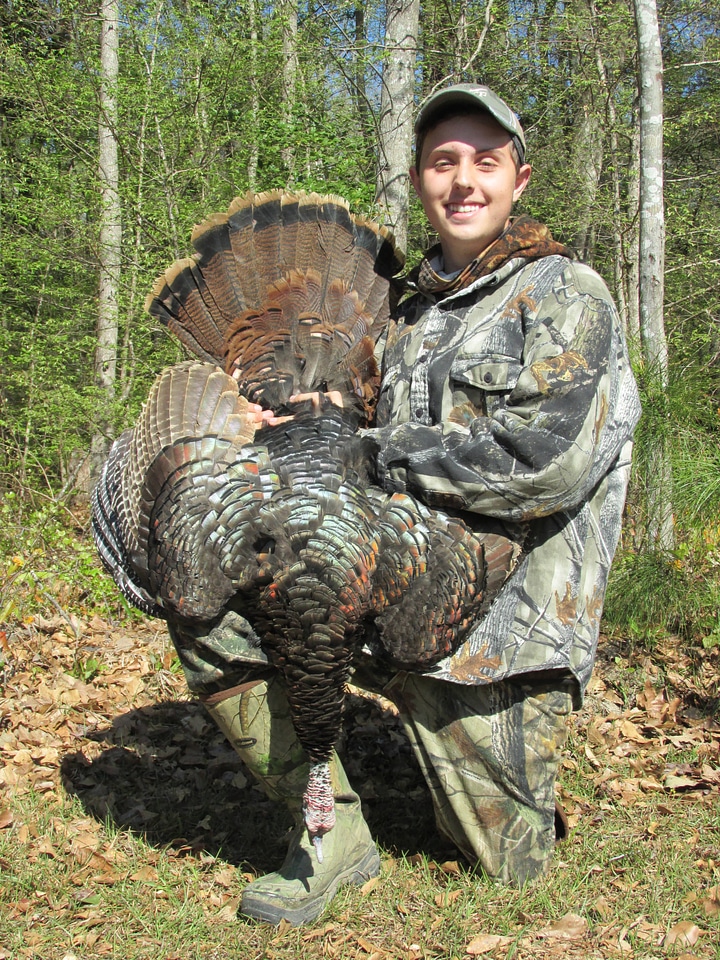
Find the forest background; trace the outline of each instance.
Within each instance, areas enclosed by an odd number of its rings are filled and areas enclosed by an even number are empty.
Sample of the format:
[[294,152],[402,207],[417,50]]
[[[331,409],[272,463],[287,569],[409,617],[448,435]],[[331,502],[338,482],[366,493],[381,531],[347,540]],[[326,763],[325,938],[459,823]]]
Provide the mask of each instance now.
[[[720,918],[720,682],[720,296],[720,4],[715,0],[353,0],[0,0],[0,960],[121,958],[125,960],[227,960],[231,957],[421,960],[487,955],[512,960],[651,960],[671,956],[716,960]],[[598,661],[584,706],[572,719],[557,790],[572,829],[549,876],[529,891],[500,890],[457,862],[438,838],[424,781],[391,706],[353,696],[347,715],[345,764],[382,853],[382,875],[360,888],[346,887],[313,930],[254,926],[236,917],[242,884],[279,864],[288,820],[254,788],[230,746],[189,695],[163,625],[129,609],[100,565],[89,532],[87,489],[111,439],[134,420],[159,369],[183,358],[179,345],[144,313],[143,303],[158,274],[190,250],[191,227],[247,190],[287,187],[342,195],[355,210],[393,223],[412,265],[431,239],[406,181],[413,107],[430,91],[451,79],[487,82],[511,103],[523,119],[534,175],[519,211],[533,214],[607,279],[626,327],[644,403],[621,546],[612,571]]]
[[[644,401],[624,536],[606,607],[606,625],[646,644],[669,631],[705,649],[720,644],[720,455],[718,448],[720,221],[720,7],[706,0],[572,0],[395,0],[391,3],[285,0],[275,3],[228,0],[1,0],[0,19],[0,623],[30,615],[59,584],[87,609],[121,603],[95,563],[78,494],[86,491],[110,440],[134,419],[158,370],[181,359],[181,349],[144,311],[143,302],[155,279],[175,258],[189,254],[191,227],[247,189],[287,187],[342,195],[358,211],[393,222],[413,264],[430,240],[418,203],[407,197],[404,172],[410,160],[409,119],[416,101],[445,81],[470,79],[489,84],[508,100],[522,117],[535,174],[521,205],[607,278],[625,322]],[[663,62],[642,81],[642,7],[656,15],[655,32]],[[655,130],[663,130],[659,154],[641,156],[642,110],[655,103]],[[647,333],[639,292],[647,265],[646,288],[662,295],[654,333]],[[656,203],[643,220],[643,174],[655,177]]]

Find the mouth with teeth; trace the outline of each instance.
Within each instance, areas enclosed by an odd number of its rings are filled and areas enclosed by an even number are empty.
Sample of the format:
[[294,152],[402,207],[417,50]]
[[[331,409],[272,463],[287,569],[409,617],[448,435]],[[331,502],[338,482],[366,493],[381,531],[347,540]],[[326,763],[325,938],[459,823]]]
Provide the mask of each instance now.
[[471,204],[449,203],[446,206],[446,210],[451,214],[471,214],[481,210],[481,205],[475,203]]

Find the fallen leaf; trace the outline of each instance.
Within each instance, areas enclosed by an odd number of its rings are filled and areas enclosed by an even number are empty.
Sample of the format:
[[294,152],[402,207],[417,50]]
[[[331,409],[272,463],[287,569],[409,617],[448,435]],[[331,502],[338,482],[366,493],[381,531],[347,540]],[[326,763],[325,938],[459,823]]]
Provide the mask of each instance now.
[[548,939],[557,939],[572,940],[581,939],[587,936],[589,927],[586,919],[578,915],[572,913],[568,913],[560,919],[539,932],[537,936]]
[[620,731],[625,739],[637,743],[646,743],[649,741],[642,734],[639,728],[629,720],[624,720],[620,725]]
[[437,906],[442,908],[448,906],[456,901],[461,895],[462,891],[458,890],[452,891],[445,891],[436,895],[434,901]]
[[56,858],[57,855],[55,849],[51,843],[47,840],[43,838],[38,845],[37,849],[40,854],[53,858]]
[[681,790],[697,788],[699,784],[697,779],[685,776],[668,775],[664,779],[663,784],[666,790]]
[[285,918],[282,918],[276,928],[277,934],[271,942],[279,942],[286,934],[294,929],[290,921]]
[[708,890],[706,895],[701,899],[701,906],[705,913],[710,917],[714,917],[720,915],[720,886],[714,886]]
[[358,934],[355,938],[357,944],[363,951],[371,956],[378,955],[379,948],[365,937]]
[[240,904],[240,898],[239,898],[229,900],[215,916],[219,920],[225,922],[232,922],[237,920],[237,916]]
[[509,945],[511,941],[512,937],[490,934],[480,934],[475,937],[466,945],[465,950],[466,954],[473,956],[479,956],[494,951],[495,949]]
[[632,953],[632,947],[628,940],[626,939],[628,931],[628,928],[623,928],[618,938],[616,946],[618,950],[622,953]]
[[236,869],[230,865],[217,871],[214,876],[214,879],[217,884],[225,888],[229,888],[234,885],[236,878]]
[[360,892],[362,895],[366,895],[371,892],[374,888],[379,883],[380,877],[376,876],[371,878],[363,884],[360,888]]
[[681,921],[673,926],[668,932],[663,942],[663,946],[676,945],[689,947],[695,944],[703,932],[698,926],[690,921]]
[[607,921],[613,914],[613,910],[608,900],[604,895],[600,895],[593,904],[593,908],[603,920]]

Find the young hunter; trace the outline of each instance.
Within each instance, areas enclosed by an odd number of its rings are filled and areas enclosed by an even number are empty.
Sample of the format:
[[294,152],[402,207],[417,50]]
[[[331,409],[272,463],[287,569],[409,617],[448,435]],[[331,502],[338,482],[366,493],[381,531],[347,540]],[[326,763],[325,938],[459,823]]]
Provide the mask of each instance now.
[[[409,491],[430,506],[509,532],[521,525],[529,534],[525,555],[482,620],[471,631],[457,652],[427,673],[380,673],[375,659],[358,665],[352,681],[395,702],[432,796],[438,830],[490,877],[519,886],[546,871],[565,821],[555,802],[554,787],[571,711],[579,707],[593,667],[608,572],[618,540],[630,466],[631,440],[641,410],[620,321],[605,283],[530,216],[511,217],[513,205],[525,191],[531,175],[523,130],[511,109],[487,87],[463,83],[438,91],[421,105],[416,122],[416,159],[409,176],[439,241],[407,280],[412,294],[403,301],[381,345],[383,375],[376,425],[365,433],[377,442],[377,470],[386,491]],[[305,923],[317,918],[343,883],[360,883],[379,872],[380,860],[356,795],[336,757],[331,763],[338,823],[324,839],[324,861],[319,864],[302,823],[296,830],[281,869],[245,886],[241,913],[271,922]],[[264,660],[231,689],[206,698],[206,706],[269,795],[298,810],[308,769],[294,733],[283,688]],[[218,634],[204,641],[208,664],[179,637],[187,673],[215,670],[234,634],[231,614]]]

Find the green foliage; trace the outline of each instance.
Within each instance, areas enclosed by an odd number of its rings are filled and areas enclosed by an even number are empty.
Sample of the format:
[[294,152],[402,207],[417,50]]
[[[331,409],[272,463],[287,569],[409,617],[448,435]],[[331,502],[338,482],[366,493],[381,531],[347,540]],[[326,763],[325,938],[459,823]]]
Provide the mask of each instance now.
[[649,639],[655,631],[663,632],[669,630],[687,635],[693,625],[684,606],[691,584],[679,558],[652,551],[640,553],[620,553],[612,567],[604,614],[606,624],[612,629],[627,630],[632,637]]
[[102,665],[97,658],[91,656],[84,660],[77,659],[71,670],[71,675],[76,678],[86,683],[90,682],[97,677],[102,670]]
[[[341,194],[360,212],[373,214],[385,11],[381,4],[298,6],[297,71],[291,97],[287,95],[286,7],[193,0],[126,0],[121,4],[118,142],[123,235],[116,389],[113,398],[96,389],[93,371],[97,306],[99,37],[98,10],[84,0],[18,0],[0,5],[0,489],[18,494],[33,530],[49,528],[39,514],[70,491],[76,466],[100,425],[111,423],[114,434],[134,420],[158,369],[181,358],[181,348],[144,313],[144,300],[158,275],[176,258],[189,254],[191,227],[249,188],[288,187]],[[508,99],[523,119],[535,174],[521,204],[602,273],[623,303],[637,297],[629,268],[635,257],[636,50],[632,7],[621,0],[577,4],[495,0],[491,10],[485,0],[427,0],[422,5],[415,97],[448,79],[485,81]],[[720,216],[718,128],[720,19],[712,5],[696,0],[670,0],[660,6],[665,73],[666,253],[666,326],[671,355],[670,395],[644,384],[646,399],[629,506],[631,539],[647,519],[643,478],[651,468],[653,443],[667,444],[674,470],[675,524],[690,593],[707,583],[709,596],[679,621],[710,623],[696,611],[714,601],[712,515],[718,508],[717,408],[720,403],[718,314]],[[408,264],[413,265],[432,239],[417,200],[411,200]],[[642,578],[662,577],[663,566],[650,556]]]
[[[613,564],[605,607],[605,623],[612,629],[651,641],[653,635],[667,630],[695,643],[710,647],[720,642],[719,622],[720,596],[720,454],[717,447],[718,411],[713,388],[713,373],[703,365],[673,363],[668,391],[661,391],[656,379],[641,370],[639,377],[644,413],[635,436],[633,480],[630,488],[626,545]],[[672,553],[662,553],[643,543],[640,534],[649,519],[641,513],[647,503],[642,485],[655,468],[654,458],[659,437],[671,464],[673,481],[672,492],[676,546]]]
[[[141,615],[126,603],[112,580],[103,569],[85,522],[60,505],[36,496],[33,503],[11,491],[0,500],[0,623],[27,619],[37,615],[87,618],[97,614],[114,619],[140,619]],[[97,672],[98,665],[87,664],[77,667],[82,672]]]

